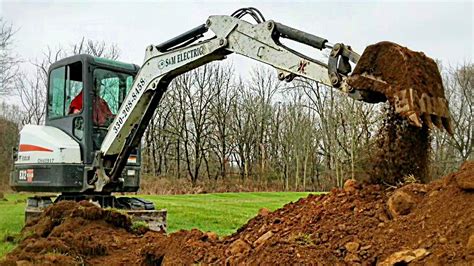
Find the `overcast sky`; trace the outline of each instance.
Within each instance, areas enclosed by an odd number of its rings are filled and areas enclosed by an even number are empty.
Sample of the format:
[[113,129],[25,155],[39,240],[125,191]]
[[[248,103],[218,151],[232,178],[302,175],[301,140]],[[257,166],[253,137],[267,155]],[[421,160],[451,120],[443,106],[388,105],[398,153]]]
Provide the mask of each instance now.
[[[78,42],[83,37],[117,44],[121,51],[120,60],[141,65],[146,45],[158,44],[206,21],[208,16],[220,14],[228,15],[240,7],[252,6],[258,8],[267,19],[271,19],[313,34],[327,38],[332,43],[341,42],[351,45],[357,52],[362,52],[365,46],[383,40],[390,40],[419,51],[424,51],[428,56],[442,60],[444,64],[456,64],[473,58],[474,51],[473,14],[473,2],[447,1],[443,2],[425,1],[412,2],[400,1],[345,1],[339,2],[329,1],[154,1],[21,1],[0,0],[0,15],[19,29],[16,37],[15,49],[25,60],[32,60],[40,56],[47,46],[55,47],[68,45]],[[233,62],[237,61],[237,66],[240,73],[247,71],[238,66],[253,66],[253,62],[238,63],[243,59],[232,57]]]

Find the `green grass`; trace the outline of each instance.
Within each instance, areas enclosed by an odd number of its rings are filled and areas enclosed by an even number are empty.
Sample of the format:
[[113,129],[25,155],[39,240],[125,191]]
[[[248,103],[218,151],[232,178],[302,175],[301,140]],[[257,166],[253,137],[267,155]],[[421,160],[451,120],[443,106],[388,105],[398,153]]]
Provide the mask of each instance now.
[[168,211],[168,231],[173,232],[182,229],[188,229],[197,228],[203,231],[213,231],[220,235],[227,235],[234,232],[251,218],[257,214],[259,209],[264,207],[273,210],[277,209],[287,203],[308,195],[308,193],[297,193],[269,192],[263,193],[228,193],[189,195],[157,196],[141,196],[144,198],[153,201],[157,208],[166,208]]
[[26,204],[26,199],[29,195],[21,194],[8,194],[4,197],[8,200],[6,201],[0,200],[0,258],[4,256],[8,252],[16,246],[8,242],[4,242],[5,236],[18,234],[23,226],[24,222],[24,211]]
[[[296,192],[260,192],[256,193],[223,193],[191,195],[167,195],[163,196],[151,195],[143,195],[139,197],[153,201],[157,208],[165,208],[168,212],[168,232],[173,232],[183,229],[190,229],[197,228],[203,231],[213,231],[220,235],[227,235],[234,232],[251,218],[257,214],[259,209],[264,207],[273,210],[277,209],[287,203],[308,195],[310,193]],[[6,194],[7,201],[0,201],[0,259],[15,246],[13,244],[4,242],[5,235],[14,235],[19,233],[24,223],[24,216],[25,200],[30,195],[22,194]]]

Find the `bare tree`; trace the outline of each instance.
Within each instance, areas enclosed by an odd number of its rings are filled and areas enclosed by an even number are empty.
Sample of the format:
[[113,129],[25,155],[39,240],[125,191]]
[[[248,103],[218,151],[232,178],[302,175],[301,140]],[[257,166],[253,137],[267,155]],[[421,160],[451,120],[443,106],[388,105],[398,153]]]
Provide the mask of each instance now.
[[17,125],[19,127],[20,127],[22,123],[21,119],[22,115],[22,112],[17,104],[9,104],[6,102],[1,102],[0,105],[0,118],[4,119],[5,120],[10,121]]
[[259,164],[257,178],[263,177],[265,173],[266,158],[265,157],[268,144],[268,131],[272,115],[272,103],[276,94],[283,88],[283,83],[278,80],[273,69],[266,68],[262,68],[254,69],[252,77],[249,83],[249,88],[254,94],[253,99],[256,103],[255,109],[253,112],[254,125],[253,126],[255,138],[254,149],[256,157],[255,159]]
[[0,191],[6,188],[8,185],[9,172],[10,172],[13,162],[12,157],[13,148],[17,145],[18,135],[18,131],[21,124],[21,121],[18,119],[21,112],[18,107],[19,106],[8,104],[3,101],[0,105]]
[[91,40],[87,40],[83,37],[79,43],[71,45],[70,52],[72,54],[87,54],[99,57],[102,57],[114,60],[118,59],[120,55],[120,50],[116,44],[108,44],[103,41]]
[[18,72],[18,66],[20,62],[19,57],[12,52],[12,46],[14,39],[13,40],[16,31],[13,26],[0,17],[0,96],[10,94],[12,90],[13,82],[15,77]]
[[255,153],[255,148],[254,144],[256,140],[254,118],[257,115],[255,110],[257,105],[253,97],[244,84],[241,81],[237,86],[240,93],[238,95],[235,102],[233,102],[231,109],[233,123],[231,125],[232,134],[234,149],[233,157],[238,166],[240,174],[240,177],[242,181],[246,179],[250,176],[251,166],[253,164],[254,160],[253,154]]
[[472,158],[474,139],[474,64],[467,63],[449,71],[452,78],[450,89],[454,95],[451,99],[451,111],[453,115],[455,127],[455,132],[450,142],[451,144],[456,150],[461,161],[464,161]]
[[15,86],[20,99],[23,110],[22,124],[41,124],[44,118],[46,110],[46,91],[44,82],[42,79],[42,75],[41,70],[37,68],[36,73],[32,78],[28,78],[25,74],[21,74],[17,80]]
[[444,67],[438,62],[443,79],[445,90],[445,95],[450,105],[450,110],[454,126],[454,134],[451,136],[444,132],[436,130],[432,130],[433,139],[432,143],[433,153],[433,159],[431,175],[435,178],[442,176],[457,169],[462,162],[473,158],[474,122],[474,109],[473,105],[474,101],[474,66],[470,61],[454,67]]
[[159,108],[155,111],[154,116],[151,120],[145,133],[144,147],[144,151],[149,159],[148,164],[148,172],[156,176],[160,176],[167,175],[169,171],[169,166],[170,156],[169,151],[173,143],[173,139],[169,131],[169,126],[170,120],[173,110],[169,105],[170,101],[163,99]]
[[318,83],[305,80],[300,80],[297,84],[296,89],[300,89],[304,91],[309,101],[308,108],[313,110],[317,115],[317,130],[321,140],[318,144],[318,153],[323,157],[321,161],[324,163],[324,169],[325,167],[324,175],[329,176],[337,176],[333,170],[337,168],[336,163],[336,155],[335,146],[336,142],[335,137],[336,132],[335,110],[335,95],[331,88]]
[[221,67],[220,65],[216,65],[213,89],[215,94],[215,97],[210,106],[211,110],[212,133],[211,142],[211,149],[214,153],[218,162],[219,168],[218,174],[214,175],[216,180],[219,175],[222,179],[226,177],[227,169],[227,165],[232,152],[232,146],[230,142],[231,134],[231,129],[230,124],[232,120],[231,111],[232,106],[236,99],[236,93],[235,86],[233,83],[233,70],[231,66]]
[[187,171],[193,185],[195,185],[199,177],[201,169],[202,163],[206,161],[209,149],[210,123],[210,107],[215,95],[212,90],[213,82],[216,72],[215,73],[216,65],[206,65],[202,67],[177,77],[173,83],[171,89],[178,91],[179,105],[179,109],[181,113],[182,124],[184,156],[186,163]]

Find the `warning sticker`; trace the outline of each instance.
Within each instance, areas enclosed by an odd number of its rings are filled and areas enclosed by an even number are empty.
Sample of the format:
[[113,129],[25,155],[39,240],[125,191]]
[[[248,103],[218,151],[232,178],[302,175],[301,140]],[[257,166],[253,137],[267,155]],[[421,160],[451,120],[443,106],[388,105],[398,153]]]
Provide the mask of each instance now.
[[27,169],[26,172],[26,178],[28,183],[32,183],[33,182],[34,174],[34,173],[33,169]]

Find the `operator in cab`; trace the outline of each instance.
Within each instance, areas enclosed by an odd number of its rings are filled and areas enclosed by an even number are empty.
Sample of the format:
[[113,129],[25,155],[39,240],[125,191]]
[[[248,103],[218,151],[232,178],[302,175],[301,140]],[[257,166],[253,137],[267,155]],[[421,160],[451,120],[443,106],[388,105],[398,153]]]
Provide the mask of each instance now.
[[[107,126],[107,122],[113,119],[114,116],[105,100],[95,93],[94,92],[93,101],[93,121],[95,125],[100,126]],[[73,114],[80,113],[83,107],[83,90],[81,90],[79,94],[71,101],[69,108],[69,114]]]

